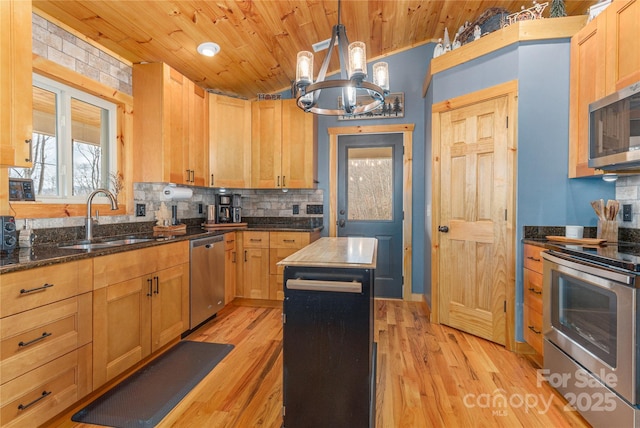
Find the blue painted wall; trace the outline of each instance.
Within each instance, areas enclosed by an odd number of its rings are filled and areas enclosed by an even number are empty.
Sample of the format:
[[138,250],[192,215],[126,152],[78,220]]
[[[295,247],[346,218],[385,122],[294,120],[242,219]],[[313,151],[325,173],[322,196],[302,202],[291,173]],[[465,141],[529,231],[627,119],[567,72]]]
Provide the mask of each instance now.
[[[367,126],[401,124],[415,124],[413,135],[413,207],[412,211],[413,225],[412,242],[413,246],[412,267],[412,293],[423,294],[425,278],[430,279],[430,274],[425,276],[425,230],[421,227],[425,222],[425,155],[424,100],[422,96],[422,87],[430,60],[433,54],[434,44],[427,44],[384,58],[389,65],[390,83],[390,92],[404,92],[405,100],[405,117],[397,119],[373,119],[340,121],[334,116],[318,116],[318,188],[324,189],[325,195],[329,195],[329,143],[328,128],[352,126]],[[325,226],[329,221],[329,211],[328,198],[325,198],[324,213]],[[369,65],[369,77],[371,74],[372,61]],[[316,56],[316,60],[322,60],[324,56]],[[322,233],[328,234],[328,227]],[[289,93],[282,96],[290,97]]]
[[569,61],[570,39],[543,42],[519,43],[435,75],[432,82],[433,103],[472,92],[518,78],[518,126],[516,242],[516,339],[522,341],[522,306],[523,302],[522,251],[523,227],[527,225],[549,225],[562,226],[569,224],[595,226],[596,218],[588,201],[601,198],[610,199],[615,198],[615,185],[596,178],[568,179]]

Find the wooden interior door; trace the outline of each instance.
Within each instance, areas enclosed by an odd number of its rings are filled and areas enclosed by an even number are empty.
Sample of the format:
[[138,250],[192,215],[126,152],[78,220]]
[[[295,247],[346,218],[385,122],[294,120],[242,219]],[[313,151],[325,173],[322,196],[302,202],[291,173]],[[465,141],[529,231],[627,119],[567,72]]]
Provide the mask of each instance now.
[[508,96],[504,95],[439,113],[439,180],[438,200],[434,200],[434,211],[439,210],[434,219],[434,238],[438,243],[437,278],[439,322],[501,344],[505,344],[506,332],[507,285],[510,280],[510,235],[507,218],[514,218],[511,211],[513,182],[513,161],[508,126]]

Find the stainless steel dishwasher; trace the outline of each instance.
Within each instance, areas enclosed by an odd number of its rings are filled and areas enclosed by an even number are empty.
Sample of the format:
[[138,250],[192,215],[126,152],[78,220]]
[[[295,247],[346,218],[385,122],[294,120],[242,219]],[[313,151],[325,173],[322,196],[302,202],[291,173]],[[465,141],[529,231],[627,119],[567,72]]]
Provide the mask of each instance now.
[[223,235],[196,239],[191,241],[190,252],[190,329],[193,329],[218,312],[224,305],[225,256]]

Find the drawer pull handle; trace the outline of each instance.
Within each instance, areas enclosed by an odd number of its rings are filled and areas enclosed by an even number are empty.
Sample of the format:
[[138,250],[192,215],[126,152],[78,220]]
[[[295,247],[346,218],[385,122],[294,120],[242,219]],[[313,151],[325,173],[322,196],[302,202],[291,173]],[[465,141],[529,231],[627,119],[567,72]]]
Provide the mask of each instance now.
[[52,335],[52,333],[44,332],[43,332],[41,336],[38,337],[27,342],[22,342],[24,341],[19,342],[18,345],[20,347],[25,347],[35,343],[48,337]]
[[150,297],[152,296],[152,288],[153,280],[150,278],[148,278],[147,281],[148,285],[148,289],[147,296]]
[[159,278],[158,276],[154,276],[153,278],[155,282],[156,286],[154,294],[159,294]]
[[527,327],[534,333],[538,335],[542,334],[541,333],[541,331],[536,330],[533,325],[532,327],[531,325]]
[[284,239],[283,241],[287,243],[295,243],[295,239]]
[[230,244],[235,242],[235,240],[231,239],[233,240],[227,240],[226,243]]
[[54,284],[51,284],[45,283],[43,286],[31,289],[22,289],[20,290],[20,294],[25,294],[40,291],[46,290],[46,289],[54,286]]
[[250,238],[250,242],[260,242],[262,241],[261,237],[260,239],[254,238]]
[[532,287],[531,287],[527,289],[529,290],[529,291],[535,294],[540,295],[542,294],[542,291],[539,291]]
[[540,262],[541,260],[542,259],[531,256],[527,256],[527,258],[531,260],[536,262]]
[[45,398],[50,395],[53,391],[43,391],[40,397],[37,398],[31,402],[26,404],[25,405],[21,404],[18,406],[18,410],[25,410],[29,407],[35,404],[39,401]]

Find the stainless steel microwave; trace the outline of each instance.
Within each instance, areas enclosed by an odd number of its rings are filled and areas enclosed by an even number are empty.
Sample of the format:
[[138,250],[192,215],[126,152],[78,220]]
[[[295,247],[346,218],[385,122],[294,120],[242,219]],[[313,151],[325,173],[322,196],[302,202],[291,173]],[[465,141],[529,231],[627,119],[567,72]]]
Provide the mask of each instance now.
[[589,167],[607,170],[640,169],[640,81],[634,84],[591,104],[589,108]]

